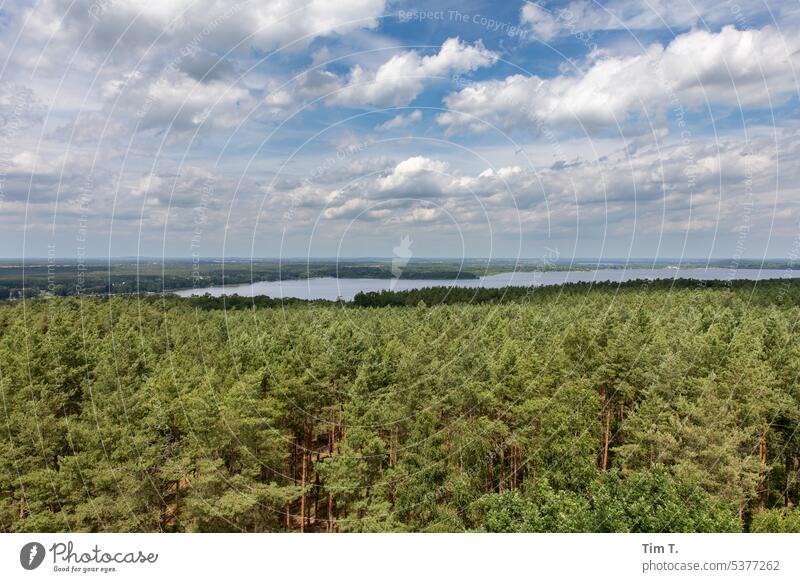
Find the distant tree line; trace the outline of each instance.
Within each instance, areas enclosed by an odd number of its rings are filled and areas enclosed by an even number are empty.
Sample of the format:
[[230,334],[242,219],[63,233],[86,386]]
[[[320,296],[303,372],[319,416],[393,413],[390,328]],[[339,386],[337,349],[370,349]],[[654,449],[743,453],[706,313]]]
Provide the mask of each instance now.
[[[389,260],[368,265],[358,261],[320,262],[291,261],[284,263],[278,261],[256,262],[239,261],[222,264],[218,262],[202,262],[197,264],[184,260],[166,260],[162,263],[146,261],[141,266],[134,261],[110,264],[96,260],[85,265],[49,265],[41,262],[23,267],[19,265],[0,265],[0,299],[34,298],[44,294],[58,296],[89,295],[116,295],[158,293],[183,289],[246,284],[264,281],[299,280],[323,277],[348,278],[389,279],[394,277]],[[402,278],[410,280],[431,279],[446,281],[478,279],[487,269],[479,266],[460,267],[458,263],[424,263],[411,263],[403,269]]]

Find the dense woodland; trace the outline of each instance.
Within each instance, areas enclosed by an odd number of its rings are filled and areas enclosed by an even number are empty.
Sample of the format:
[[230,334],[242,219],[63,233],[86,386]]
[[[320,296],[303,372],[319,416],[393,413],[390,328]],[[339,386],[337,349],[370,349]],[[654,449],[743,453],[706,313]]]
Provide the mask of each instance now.
[[713,285],[648,283],[487,292],[426,290],[405,294],[362,296],[350,304],[259,301],[241,298],[56,298],[0,303],[0,522],[2,531],[499,531],[800,531],[800,282],[778,281]]

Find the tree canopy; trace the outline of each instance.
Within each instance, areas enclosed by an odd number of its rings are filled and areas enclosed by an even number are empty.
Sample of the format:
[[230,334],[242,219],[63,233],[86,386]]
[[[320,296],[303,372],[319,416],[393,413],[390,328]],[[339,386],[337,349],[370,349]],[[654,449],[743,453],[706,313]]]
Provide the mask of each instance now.
[[577,287],[444,302],[440,290],[360,299],[353,304],[235,301],[223,310],[218,300],[164,297],[60,298],[0,303],[0,525],[6,531],[800,531],[800,385],[800,285],[787,281],[746,286],[648,285]]

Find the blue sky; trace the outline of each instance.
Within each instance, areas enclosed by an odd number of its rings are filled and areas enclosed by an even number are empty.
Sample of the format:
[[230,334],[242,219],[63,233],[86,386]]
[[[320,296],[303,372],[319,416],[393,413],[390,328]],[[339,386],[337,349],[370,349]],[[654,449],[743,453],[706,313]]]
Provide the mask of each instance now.
[[6,3],[0,11],[0,214],[0,256],[389,256],[402,237],[409,236],[414,256],[587,257],[769,257],[795,260],[800,248],[798,102],[800,59],[800,6],[791,2],[630,1],[596,2],[394,2],[385,0],[221,2],[193,1],[45,0],[34,3]]

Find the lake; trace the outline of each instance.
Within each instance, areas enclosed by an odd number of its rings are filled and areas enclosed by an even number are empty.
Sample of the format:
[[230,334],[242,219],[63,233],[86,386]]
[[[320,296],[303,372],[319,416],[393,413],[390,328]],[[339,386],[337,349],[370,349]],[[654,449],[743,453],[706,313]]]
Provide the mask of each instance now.
[[247,284],[209,287],[175,291],[177,295],[185,297],[209,293],[214,296],[237,294],[241,296],[264,295],[277,298],[323,299],[335,301],[338,297],[349,301],[359,292],[390,290],[399,291],[427,287],[499,288],[507,286],[539,286],[583,282],[622,282],[637,279],[661,279],[680,278],[702,280],[759,280],[779,278],[800,278],[800,271],[781,270],[733,269],[715,267],[711,268],[663,269],[601,269],[590,271],[559,271],[506,273],[465,280],[393,279],[376,279],[320,278],[301,280],[262,282]]

